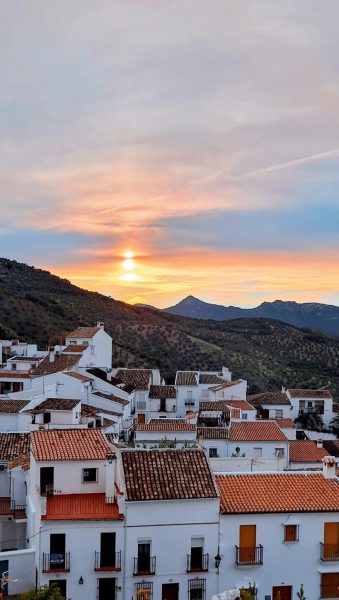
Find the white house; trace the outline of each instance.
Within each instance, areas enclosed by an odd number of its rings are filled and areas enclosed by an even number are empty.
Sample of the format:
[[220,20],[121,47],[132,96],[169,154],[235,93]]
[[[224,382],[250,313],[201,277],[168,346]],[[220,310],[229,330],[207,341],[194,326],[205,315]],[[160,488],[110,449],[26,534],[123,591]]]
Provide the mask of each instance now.
[[70,353],[81,348],[82,354],[79,364],[79,368],[91,368],[95,367],[102,368],[111,368],[112,364],[112,338],[105,332],[103,323],[99,322],[95,327],[79,327],[67,335],[66,340],[66,352]]
[[321,442],[317,443],[311,440],[291,440],[289,446],[289,468],[293,470],[311,469],[321,469],[323,458],[329,454],[323,447]]
[[333,409],[333,398],[331,392],[326,389],[315,390],[307,389],[287,389],[286,394],[292,406],[291,418],[296,419],[300,413],[313,414],[321,416],[325,427],[329,427],[330,423],[334,416]]
[[267,419],[288,418],[296,419],[295,418],[290,400],[285,391],[276,391],[274,392],[264,392],[251,395],[247,397],[248,402],[256,408],[258,417]]
[[321,598],[338,597],[339,573],[339,482],[335,475],[335,462],[328,456],[324,466],[324,474],[311,472],[266,474],[260,473],[217,475],[216,480],[219,489],[221,505],[219,589],[256,587],[258,599],[287,600],[295,599],[303,583],[306,598]]
[[170,447],[179,448],[192,446],[196,444],[197,429],[195,424],[189,423],[182,419],[152,419],[149,423],[141,424],[137,424],[135,431],[135,446],[138,448],[155,448],[162,444]]
[[119,509],[119,473],[116,468],[116,455],[100,430],[93,429],[37,431],[32,433],[31,462],[28,491],[29,546],[35,549],[38,586],[56,581],[64,594],[76,600],[95,597],[99,600],[104,600],[107,596],[121,598],[124,542],[123,527],[124,516]]
[[176,414],[176,390],[175,386],[169,385],[151,385],[149,392],[150,418],[153,419],[172,417]]
[[172,600],[202,599],[207,600],[218,590],[215,560],[218,550],[219,516],[219,501],[213,478],[203,451],[196,449],[181,450],[131,450],[121,451],[123,478],[122,490],[125,496],[126,532],[126,543],[124,593],[125,599],[156,600],[160,598]]

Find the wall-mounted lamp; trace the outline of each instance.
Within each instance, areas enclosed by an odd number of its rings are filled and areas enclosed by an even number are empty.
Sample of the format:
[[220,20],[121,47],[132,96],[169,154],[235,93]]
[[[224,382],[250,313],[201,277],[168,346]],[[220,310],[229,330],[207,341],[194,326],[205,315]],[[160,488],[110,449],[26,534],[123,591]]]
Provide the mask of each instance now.
[[215,562],[215,567],[218,571],[220,565],[221,559],[221,555],[220,557],[219,550],[217,554],[214,558]]
[[84,581],[83,577],[81,576],[80,575],[79,582],[78,581],[79,585],[83,585]]

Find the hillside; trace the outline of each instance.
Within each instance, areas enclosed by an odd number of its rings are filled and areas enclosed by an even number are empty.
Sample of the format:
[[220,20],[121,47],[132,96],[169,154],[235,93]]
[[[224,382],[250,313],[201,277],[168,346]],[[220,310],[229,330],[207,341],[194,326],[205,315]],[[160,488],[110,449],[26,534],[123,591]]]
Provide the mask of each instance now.
[[224,364],[232,370],[235,377],[248,378],[251,392],[267,389],[277,389],[282,385],[298,387],[315,387],[327,385],[331,380],[332,389],[339,399],[339,341],[311,331],[298,329],[280,322],[267,319],[240,319],[223,322],[189,319],[172,315],[161,311],[131,306],[96,293],[83,290],[45,271],[6,259],[0,259],[0,337],[17,336],[29,340],[36,340],[42,348],[55,343],[77,325],[90,325],[99,320],[104,321],[107,331],[112,335],[114,344],[114,365],[160,367],[162,374],[171,382],[177,369],[218,369]]
[[231,306],[223,306],[205,302],[192,296],[188,296],[174,306],[164,309],[168,313],[181,316],[201,319],[228,320],[239,318],[269,318],[278,320],[299,327],[304,327],[314,329],[322,332],[328,335],[339,337],[339,307],[337,306],[318,303],[301,303],[277,300],[273,302],[264,302],[260,305],[254,308],[247,309]]

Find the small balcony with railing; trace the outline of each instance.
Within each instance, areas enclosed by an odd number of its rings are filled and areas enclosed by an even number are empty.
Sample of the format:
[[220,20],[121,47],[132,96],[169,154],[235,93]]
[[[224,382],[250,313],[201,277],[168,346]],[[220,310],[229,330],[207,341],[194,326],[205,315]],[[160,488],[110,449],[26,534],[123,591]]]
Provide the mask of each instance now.
[[43,553],[43,562],[42,571],[45,573],[70,572],[70,552],[65,553],[61,553],[47,554]]
[[328,544],[320,543],[320,560],[324,562],[330,562],[339,561],[339,544]]
[[197,556],[193,554],[187,554],[187,564],[186,569],[187,573],[198,572],[207,572],[209,569],[209,554],[205,553]]
[[108,554],[108,553],[99,552],[95,551],[95,565],[94,570],[100,572],[114,572],[121,571],[121,551]]
[[134,563],[133,574],[134,576],[143,575],[154,575],[156,571],[156,557],[146,556],[140,556],[138,557],[134,557]]
[[235,563],[237,566],[258,565],[263,565],[263,545],[259,545],[254,547],[235,547],[236,551]]

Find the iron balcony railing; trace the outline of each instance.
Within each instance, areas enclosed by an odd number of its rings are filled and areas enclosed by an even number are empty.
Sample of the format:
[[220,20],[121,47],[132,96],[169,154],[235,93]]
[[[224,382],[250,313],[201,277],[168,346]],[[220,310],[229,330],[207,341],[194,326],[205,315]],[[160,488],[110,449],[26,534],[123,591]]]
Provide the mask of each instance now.
[[47,554],[43,553],[43,572],[66,572],[70,571],[70,552],[66,553],[59,553]]
[[203,554],[199,557],[193,556],[189,554],[187,554],[187,566],[186,571],[189,572],[201,572],[208,571],[209,567],[209,554],[208,553],[204,554]]
[[236,546],[236,559],[235,561],[236,565],[263,565],[263,547],[264,546],[260,545],[255,547],[240,547]]
[[155,574],[156,568],[156,557],[155,556],[151,557],[134,557],[134,564],[133,575],[151,575]]
[[337,544],[328,544],[320,543],[320,559],[323,561],[339,561],[339,545]]
[[113,553],[109,555],[105,554],[95,551],[95,571],[121,571],[121,551]]

